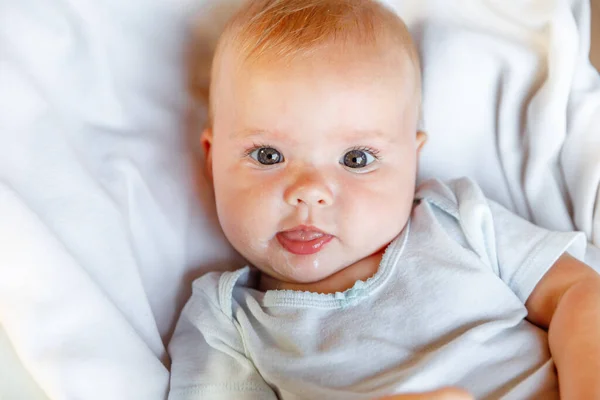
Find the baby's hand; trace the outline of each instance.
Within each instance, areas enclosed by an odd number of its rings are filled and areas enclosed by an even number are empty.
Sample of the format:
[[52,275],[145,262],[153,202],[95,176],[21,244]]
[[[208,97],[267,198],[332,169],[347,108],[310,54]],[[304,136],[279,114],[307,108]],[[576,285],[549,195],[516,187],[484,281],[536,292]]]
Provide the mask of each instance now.
[[407,394],[396,395],[385,397],[378,400],[474,400],[473,396],[472,396],[467,392],[463,390],[458,388],[449,387],[430,392]]

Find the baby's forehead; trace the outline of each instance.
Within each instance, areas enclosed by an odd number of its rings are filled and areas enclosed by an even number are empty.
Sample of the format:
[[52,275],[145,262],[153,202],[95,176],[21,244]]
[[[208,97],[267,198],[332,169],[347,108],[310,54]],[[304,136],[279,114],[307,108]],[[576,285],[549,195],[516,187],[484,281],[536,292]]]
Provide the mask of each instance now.
[[381,138],[383,133],[397,132],[407,118],[412,119],[416,106],[413,94],[415,85],[409,76],[404,77],[400,67],[393,65],[373,66],[378,63],[368,59],[358,62],[349,55],[348,60],[337,60],[339,65],[321,58],[299,60],[286,64],[243,66],[232,80],[224,78],[219,88],[215,119],[216,123],[215,130],[226,135],[243,132],[242,136],[268,142],[285,138],[288,143],[292,141],[303,142],[305,132],[320,132],[319,137],[346,142],[359,138]]
[[[378,53],[371,49],[352,51],[339,51],[323,48],[310,54],[283,61],[273,60],[269,62],[243,60],[231,48],[222,57],[220,82],[214,84],[211,95],[213,103],[213,121],[221,127],[225,124],[231,128],[234,120],[247,127],[269,128],[280,125],[305,124],[309,130],[315,128],[336,132],[336,127],[326,128],[322,125],[309,127],[306,118],[326,110],[327,99],[335,99],[336,105],[332,110],[345,109],[347,114],[333,117],[345,124],[338,132],[368,131],[376,125],[371,119],[359,118],[366,113],[398,123],[405,118],[418,112],[416,91],[418,86],[408,55],[402,52],[394,56],[391,51]],[[280,132],[294,131],[289,126]],[[291,113],[291,107],[303,112]]]
[[[341,76],[351,79],[360,79],[361,75],[372,78],[388,79],[390,84],[400,80],[404,86],[410,86],[414,92],[420,91],[420,72],[417,65],[413,62],[410,52],[399,46],[392,45],[379,47],[348,43],[343,46],[336,44],[325,45],[314,48],[309,51],[296,54],[292,57],[279,58],[275,55],[265,55],[260,58],[249,59],[233,45],[224,49],[219,61],[214,67],[222,71],[212,77],[240,85],[256,78],[284,81],[298,78],[298,74],[311,75],[315,77],[319,75],[334,78]],[[215,84],[214,89],[218,89],[221,85]]]

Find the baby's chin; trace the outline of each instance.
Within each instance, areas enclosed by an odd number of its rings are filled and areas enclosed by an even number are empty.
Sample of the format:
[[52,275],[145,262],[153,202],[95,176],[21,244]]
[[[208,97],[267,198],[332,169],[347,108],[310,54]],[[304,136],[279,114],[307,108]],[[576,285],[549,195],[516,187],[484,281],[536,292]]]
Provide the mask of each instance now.
[[[301,257],[294,257],[296,262],[291,265],[287,264],[285,268],[281,268],[282,264],[278,263],[272,266],[257,266],[262,272],[263,277],[267,274],[267,278],[260,279],[267,285],[261,285],[265,289],[284,289],[325,293],[329,293],[342,292],[355,284],[356,279],[365,279],[370,276],[355,275],[350,268],[357,264],[357,262],[346,260],[343,263],[339,258],[328,260],[327,257],[321,258]],[[368,255],[359,261],[371,257]]]
[[354,258],[347,252],[341,252],[323,253],[320,258],[293,255],[295,257],[285,256],[286,261],[273,264],[273,268],[262,268],[263,272],[271,277],[266,280],[275,288],[324,293],[342,292],[354,286],[358,280],[366,281],[376,273],[382,260],[384,251],[387,246],[381,246],[376,251],[365,254],[356,254]]
[[313,283],[327,278],[345,267],[344,257],[339,254],[341,250],[335,240],[320,251],[316,253],[302,255],[293,253],[287,250],[274,240],[268,245],[261,248],[254,247],[247,255],[241,252],[252,265],[273,278],[285,282],[303,284]]
[[328,278],[345,268],[345,265],[335,266],[321,259],[305,257],[308,259],[303,260],[299,260],[292,266],[288,266],[284,269],[280,268],[268,268],[262,269],[264,273],[268,274],[274,278],[288,283],[299,284],[313,284]]
[[[312,291],[320,291],[324,288],[335,291],[342,291],[346,286],[355,284],[354,278],[365,279],[369,277],[378,266],[378,260],[373,261],[374,268],[365,269],[361,267],[365,260],[370,259],[379,249],[374,252],[362,252],[356,254],[349,248],[340,246],[337,240],[334,240],[317,253],[300,255],[292,253],[276,243],[271,242],[271,246],[264,252],[257,251],[247,257],[253,266],[269,277],[268,281],[276,287],[285,287],[289,289]],[[356,265],[359,269],[352,267]]]

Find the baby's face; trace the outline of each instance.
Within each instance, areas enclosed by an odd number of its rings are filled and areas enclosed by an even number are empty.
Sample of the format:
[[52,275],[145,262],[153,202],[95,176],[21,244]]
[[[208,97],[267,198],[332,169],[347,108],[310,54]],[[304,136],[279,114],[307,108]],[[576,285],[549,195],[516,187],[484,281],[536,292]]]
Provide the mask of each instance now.
[[228,78],[219,83],[212,132],[207,130],[203,138],[212,172],[219,220],[227,237],[235,248],[255,266],[275,278],[287,282],[302,283],[317,282],[382,249],[400,233],[407,221],[413,201],[419,142],[417,138],[414,88],[408,64],[390,60],[363,61],[349,56],[332,57],[324,53],[286,67],[250,66],[237,73],[224,67],[223,76]]

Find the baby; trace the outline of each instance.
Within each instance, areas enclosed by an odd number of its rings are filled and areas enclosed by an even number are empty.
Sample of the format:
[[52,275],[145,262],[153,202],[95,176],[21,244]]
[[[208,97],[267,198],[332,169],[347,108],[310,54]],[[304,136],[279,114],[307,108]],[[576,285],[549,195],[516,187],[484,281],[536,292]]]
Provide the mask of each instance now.
[[415,190],[418,155],[426,136],[418,130],[421,99],[420,70],[417,52],[404,23],[394,13],[373,0],[257,0],[246,3],[228,25],[218,45],[213,66],[209,125],[202,137],[208,171],[213,181],[219,221],[229,241],[252,265],[234,272],[207,274],[194,282],[192,297],[184,309],[169,348],[173,363],[170,399],[366,399],[453,386],[465,389],[477,398],[550,399],[559,397],[585,399],[600,398],[600,276],[580,261],[586,241],[581,234],[549,232],[528,223],[487,199],[471,180],[461,179],[446,183],[430,180]]

